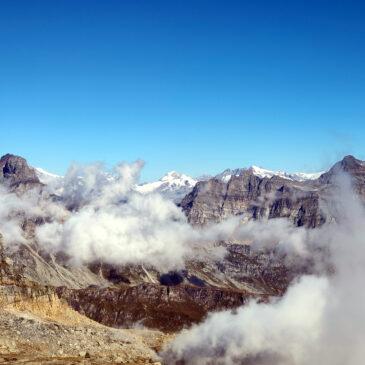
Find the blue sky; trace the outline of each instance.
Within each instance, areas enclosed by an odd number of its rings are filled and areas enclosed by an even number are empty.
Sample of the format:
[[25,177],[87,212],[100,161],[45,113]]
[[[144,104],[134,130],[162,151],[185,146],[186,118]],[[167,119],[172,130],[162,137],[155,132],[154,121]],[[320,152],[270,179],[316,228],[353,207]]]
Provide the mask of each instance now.
[[0,5],[0,120],[1,134],[0,153],[10,152],[22,155],[32,164],[62,174],[71,161],[88,162],[100,160],[110,165],[122,160],[129,161],[141,158],[147,162],[143,176],[144,181],[153,179],[172,169],[194,175],[219,172],[227,167],[240,167],[254,164],[273,169],[313,171],[324,168],[349,152],[365,160],[365,3],[360,1],[308,0],[299,1],[127,0],[23,0],[1,0]]

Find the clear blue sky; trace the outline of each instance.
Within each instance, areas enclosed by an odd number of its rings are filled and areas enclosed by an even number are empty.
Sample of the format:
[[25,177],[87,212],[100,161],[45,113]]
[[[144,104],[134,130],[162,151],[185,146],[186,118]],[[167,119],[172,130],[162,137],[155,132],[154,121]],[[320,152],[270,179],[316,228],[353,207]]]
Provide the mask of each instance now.
[[0,153],[10,152],[25,156],[32,164],[62,174],[71,161],[87,162],[101,160],[110,165],[118,161],[142,158],[147,162],[143,180],[153,179],[172,169],[190,174],[217,173],[227,167],[239,167],[254,164],[273,169],[300,170],[309,171],[323,168],[343,155],[351,153],[365,160],[365,2],[344,0],[233,1],[227,0],[56,0],[1,0],[0,5],[0,122],[1,132]]

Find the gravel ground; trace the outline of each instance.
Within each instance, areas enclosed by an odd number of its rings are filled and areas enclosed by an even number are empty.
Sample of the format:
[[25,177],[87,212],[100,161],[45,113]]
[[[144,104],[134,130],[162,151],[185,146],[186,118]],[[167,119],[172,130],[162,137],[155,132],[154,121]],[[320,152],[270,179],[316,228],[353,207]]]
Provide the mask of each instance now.
[[55,313],[52,319],[52,311],[46,310],[42,316],[39,305],[37,311],[28,311],[23,308],[10,307],[0,308],[0,364],[97,364],[160,364],[157,353],[169,338],[161,332],[142,329],[115,329],[103,326],[65,307],[62,315],[62,303]]

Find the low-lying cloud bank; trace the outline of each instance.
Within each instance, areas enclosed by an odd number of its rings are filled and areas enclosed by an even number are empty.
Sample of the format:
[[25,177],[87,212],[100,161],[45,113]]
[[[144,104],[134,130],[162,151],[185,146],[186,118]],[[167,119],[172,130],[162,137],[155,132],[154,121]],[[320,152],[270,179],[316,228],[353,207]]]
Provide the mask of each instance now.
[[[205,365],[209,364],[296,365],[358,365],[364,363],[365,351],[365,294],[363,287],[365,276],[365,213],[363,205],[353,193],[349,179],[344,176],[339,176],[337,182],[337,190],[331,201],[330,209],[336,220],[314,231],[298,233],[293,231],[293,240],[287,235],[291,232],[285,229],[283,237],[278,233],[277,242],[282,242],[286,248],[307,254],[310,247],[328,249],[333,270],[331,274],[324,270],[321,275],[305,276],[294,282],[282,299],[273,299],[270,303],[260,304],[253,301],[246,306],[233,313],[229,311],[211,314],[205,322],[181,333],[163,354],[168,364]],[[263,238],[265,228],[259,224],[260,230],[249,229],[248,233],[257,238]]]
[[70,210],[63,219],[57,219],[39,226],[36,232],[38,242],[49,250],[66,252],[75,263],[86,263],[99,260],[113,264],[141,264],[150,265],[162,270],[183,268],[185,260],[205,255],[221,257],[224,253],[223,249],[214,248],[211,242],[222,237],[228,238],[234,230],[234,224],[226,222],[211,229],[195,229],[189,224],[183,212],[175,204],[156,193],[142,194],[135,190],[143,164],[140,160],[132,164],[123,163],[116,166],[112,171],[108,171],[100,164],[81,166],[73,165],[65,177],[61,200]]
[[6,186],[0,186],[0,232],[3,244],[10,248],[13,246],[16,248],[18,244],[29,242],[25,232],[24,233],[23,227],[25,220],[41,221],[51,217],[55,220],[62,220],[68,214],[66,209],[62,205],[57,204],[46,198],[47,194],[44,194],[41,189],[37,188],[27,191],[20,195],[9,191]]

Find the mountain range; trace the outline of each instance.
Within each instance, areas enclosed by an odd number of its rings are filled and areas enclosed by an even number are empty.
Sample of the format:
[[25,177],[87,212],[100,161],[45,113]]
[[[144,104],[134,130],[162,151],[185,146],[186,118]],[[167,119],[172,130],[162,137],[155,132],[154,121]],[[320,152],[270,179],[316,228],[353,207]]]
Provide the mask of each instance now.
[[[170,171],[158,180],[150,182],[143,183],[136,186],[136,190],[142,194],[156,192],[168,199],[178,203],[189,193],[193,190],[197,182],[210,180],[214,176],[204,175],[201,177],[194,178],[188,175],[174,171]],[[241,175],[247,171],[251,172],[252,174],[261,178],[270,178],[276,176],[289,180],[302,182],[310,180],[314,180],[324,173],[324,171],[316,173],[304,173],[300,172],[294,173],[289,173],[282,171],[273,171],[255,166],[252,166],[247,168],[227,169],[215,176],[215,178],[224,182],[228,182],[232,177]],[[56,190],[62,188],[63,176],[51,173],[37,166],[35,170],[38,177],[41,182],[46,185],[53,186]]]
[[[38,209],[51,201],[71,215],[74,209],[77,217],[79,207],[70,207],[64,202],[62,193],[64,178],[41,169],[31,167],[24,158],[8,154],[0,158],[0,180],[2,209],[11,207],[9,212],[0,214],[0,232],[5,233],[10,219],[18,224],[23,236],[10,245],[6,241],[8,236],[4,235],[0,241],[0,303],[32,303],[31,308],[36,307],[45,294],[54,301],[60,301],[69,308],[90,319],[106,326],[115,328],[140,326],[170,334],[203,320],[209,312],[224,309],[232,309],[243,305],[252,298],[265,302],[270,298],[283,295],[292,281],[301,274],[316,272],[311,260],[299,261],[286,259],[284,254],[267,247],[256,249],[248,239],[233,239],[211,238],[215,247],[223,250],[224,256],[201,255],[201,250],[209,252],[210,246],[205,246],[207,238],[196,243],[198,247],[196,254],[187,258],[184,269],[166,270],[142,263],[124,264],[95,259],[90,262],[74,263],[71,257],[61,250],[55,251],[38,243],[35,233],[38,228],[56,219],[57,209],[50,210],[46,216],[41,216]],[[336,192],[338,184],[337,177],[344,173],[350,177],[358,199],[363,202],[365,195],[365,162],[350,156],[346,156],[325,172],[313,174],[275,172],[255,167],[225,171],[216,176],[199,180],[174,172],[169,173],[157,181],[133,186],[133,190],[142,198],[152,193],[160,194],[175,204],[175,208],[182,212],[187,222],[199,232],[206,227],[212,231],[220,224],[235,218],[243,225],[248,222],[274,222],[284,218],[294,230],[318,228],[333,218],[333,212],[328,204],[329,196]],[[33,203],[37,208],[32,216],[28,217],[26,209],[31,210]],[[111,209],[117,204],[127,204],[118,200]],[[27,204],[23,206],[21,202],[26,200]],[[70,354],[76,353],[70,348]],[[85,183],[80,179],[79,184]]]

